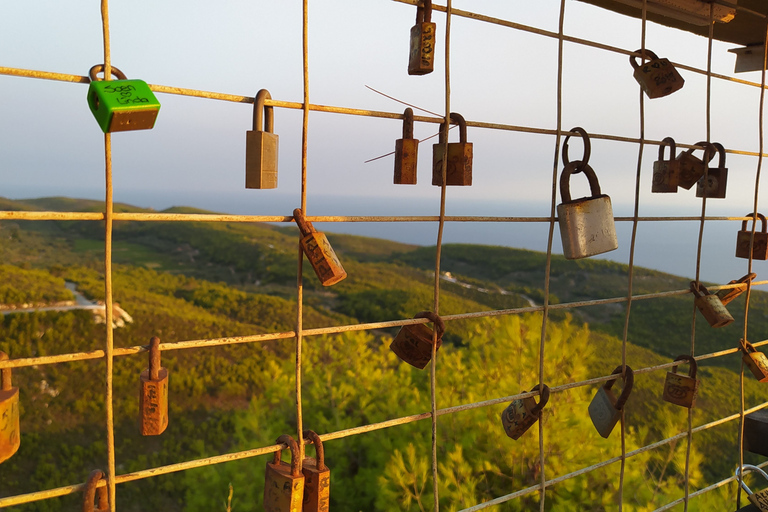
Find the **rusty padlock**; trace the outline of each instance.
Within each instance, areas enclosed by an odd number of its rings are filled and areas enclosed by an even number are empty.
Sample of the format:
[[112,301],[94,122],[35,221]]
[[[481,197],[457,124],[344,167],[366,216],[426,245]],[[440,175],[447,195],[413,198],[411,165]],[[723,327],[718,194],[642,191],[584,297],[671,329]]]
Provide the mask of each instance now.
[[696,197],[719,198],[725,198],[726,194],[728,170],[725,166],[725,150],[721,143],[711,143],[719,155],[718,167],[709,167],[705,176],[702,176],[697,183]]
[[[602,194],[596,174],[590,166],[574,160],[566,165],[560,177],[560,188],[562,203],[557,206],[557,212],[564,254],[567,259],[577,259],[603,253],[617,249],[618,245],[610,196]],[[591,196],[577,199],[571,199],[569,179],[571,174],[582,170],[590,184]]]
[[695,299],[695,305],[709,323],[711,327],[716,328],[727,326],[734,321],[734,319],[723,304],[718,296],[711,294],[704,285],[691,280],[690,287]]
[[[424,324],[412,324],[402,326],[389,348],[403,361],[419,369],[424,369],[432,358],[433,331]],[[437,335],[436,350],[440,348],[445,328],[445,324],[439,315],[429,311],[423,311],[416,314],[413,318],[426,318],[432,321],[435,327]]]
[[689,371],[687,375],[677,373],[677,365],[673,366],[670,372],[667,373],[664,386],[663,399],[664,400],[673,404],[688,408],[693,408],[697,397],[699,381],[696,377],[697,373],[697,363],[694,357],[687,355],[680,355],[674,361],[689,362]]
[[302,433],[304,437],[310,439],[316,450],[316,458],[305,458],[302,467],[302,472],[305,478],[303,505],[303,512],[329,512],[330,488],[330,469],[325,465],[324,448],[319,436],[311,430],[307,430]]
[[743,353],[742,359],[759,382],[768,382],[768,359],[763,352],[757,351],[751,343],[745,340],[741,339],[739,343],[740,344],[740,348]]
[[623,378],[624,386],[618,400],[610,389],[621,376],[622,370],[622,366],[618,366],[611,374],[619,376],[607,381],[601,386],[591,402],[588,408],[589,415],[593,424],[600,435],[604,438],[608,438],[616,424],[621,417],[621,412],[627,401],[632,390],[634,375],[632,370],[629,366],[625,366],[626,370],[625,375]]
[[324,233],[316,231],[311,222],[307,221],[301,209],[297,208],[293,213],[294,218],[300,230],[302,237],[300,241],[301,247],[313,268],[318,278],[323,286],[330,286],[339,282],[347,277],[347,273],[343,268],[330,243]]
[[[741,258],[749,259],[750,255],[750,245],[752,249],[752,258],[755,260],[768,260],[768,234],[766,222],[766,218],[762,213],[757,213],[757,217],[761,222],[761,230],[754,233],[754,242],[750,244],[750,240],[752,236],[752,231],[747,229],[747,220],[743,220],[741,229],[737,235],[737,243],[735,256]],[[754,220],[754,213],[749,213],[744,216]]]
[[[83,494],[82,512],[108,512],[110,509],[109,503],[107,486],[97,487],[98,483],[104,476],[103,472],[97,469],[91,472],[87,481]],[[96,496],[98,492],[98,505],[96,502]]]
[[744,430],[743,434],[744,444],[744,450],[768,457],[768,409],[760,409],[744,416]]
[[[659,156],[653,167],[652,193],[677,193],[680,172],[680,162],[676,157],[676,147],[674,139],[670,137],[665,137],[659,148]],[[667,145],[670,149],[670,160],[664,160],[664,149]]]
[[540,399],[538,405],[533,397],[529,397],[514,400],[501,414],[502,425],[507,436],[515,440],[519,439],[525,432],[541,418],[542,410],[549,400],[550,392],[548,385],[544,384],[535,386],[531,391],[540,391]]
[[[447,152],[446,185],[451,186],[471,186],[473,170],[473,144],[467,142],[467,131],[465,119],[459,113],[450,113],[451,123],[459,125],[460,137],[460,142],[447,144]],[[433,145],[433,164],[432,185],[442,186],[443,157],[446,149],[445,144],[449,138],[444,124],[440,124],[439,143]]]
[[[631,54],[629,58],[630,63],[634,70],[634,77],[648,97],[652,99],[666,96],[682,88],[684,84],[684,80],[674,66],[667,58],[661,59],[653,52],[647,49],[644,52],[649,62],[642,64],[637,64],[637,57]],[[635,50],[635,54],[642,54],[642,49]]]
[[410,35],[410,47],[408,73],[410,75],[422,75],[431,73],[434,68],[434,63],[436,39],[436,24],[431,22],[432,6],[432,0],[423,0],[423,6],[417,6],[416,24],[411,28]]
[[277,187],[278,171],[278,152],[279,136],[274,133],[274,114],[272,106],[265,106],[265,99],[272,99],[270,94],[266,89],[262,89],[257,94],[254,101],[253,124],[253,130],[246,131],[246,164],[245,187],[249,189],[272,189]]
[[141,424],[141,433],[145,436],[162,434],[167,427],[169,419],[168,412],[168,396],[169,374],[167,369],[161,366],[160,346],[160,339],[156,336],[151,338],[149,348],[149,367],[141,372],[140,376],[141,384],[140,404]]
[[[584,148],[582,157],[577,162],[578,166],[573,173],[574,174],[581,172],[583,167],[588,165],[591,154],[591,142],[588,134],[582,127],[573,127],[568,131],[577,133],[581,137]],[[569,154],[569,141],[571,136],[570,134],[565,137],[563,142],[562,153],[562,158],[564,167],[570,163]]]
[[[5,368],[0,371],[0,463],[8,459],[16,453],[20,446],[20,424],[19,401],[19,388],[12,386],[12,368]],[[8,360],[7,354],[0,351],[0,361]]]
[[[678,185],[688,190],[701,179],[704,175],[708,164],[714,157],[716,150],[711,144],[705,141],[696,142],[697,147],[691,148],[686,151],[679,153],[676,159],[680,162]],[[704,158],[700,159],[693,155],[693,152],[701,148],[704,152]]]
[[264,494],[264,512],[301,512],[304,494],[305,478],[300,469],[299,447],[293,438],[287,435],[282,435],[277,439],[276,444],[287,444],[291,452],[291,465],[281,461],[281,454],[282,450],[278,450],[275,454],[272,462],[268,462],[266,466]]
[[403,138],[396,140],[395,151],[394,184],[417,184],[417,167],[419,140],[413,137],[414,120],[413,117],[413,111],[410,107],[405,109],[404,113],[403,130]]
[[721,300],[722,304],[726,305],[739,296],[747,289],[747,282],[749,282],[756,278],[757,274],[753,273],[749,273],[738,280],[733,280],[728,283],[729,285],[738,284],[740,286],[733,288],[719,290],[716,294]]
[[735,474],[738,477],[740,473],[742,476],[741,485],[748,495],[748,499],[751,505],[739,509],[739,512],[749,512],[753,511],[762,512],[768,512],[768,489],[753,493],[743,480],[743,475],[748,471],[754,471],[760,473],[768,481],[768,474],[758,467],[756,466],[744,464],[741,468],[737,468]]

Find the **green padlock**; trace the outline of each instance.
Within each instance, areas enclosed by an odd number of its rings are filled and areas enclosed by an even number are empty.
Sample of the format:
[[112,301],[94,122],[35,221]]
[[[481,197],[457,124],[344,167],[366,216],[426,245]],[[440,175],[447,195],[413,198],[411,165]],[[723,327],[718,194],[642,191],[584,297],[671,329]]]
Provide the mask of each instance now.
[[103,80],[97,77],[97,73],[104,71],[104,66],[100,64],[92,67],[89,72],[91,81],[87,98],[90,109],[104,133],[123,131],[149,129],[153,128],[160,108],[160,104],[147,84],[141,80],[130,80],[116,67],[111,67],[111,72],[119,80]]

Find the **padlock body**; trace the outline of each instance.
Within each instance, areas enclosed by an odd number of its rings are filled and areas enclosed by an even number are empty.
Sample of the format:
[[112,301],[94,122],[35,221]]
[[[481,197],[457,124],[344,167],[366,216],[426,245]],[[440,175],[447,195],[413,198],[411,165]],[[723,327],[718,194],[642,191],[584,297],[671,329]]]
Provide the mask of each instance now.
[[410,34],[410,51],[408,73],[410,75],[424,75],[432,72],[434,68],[434,58],[436,27],[436,23],[426,22],[424,23],[418,23],[412,27]]
[[[391,350],[403,361],[419,369],[424,369],[431,359],[432,351],[433,331],[424,324],[403,325],[390,346]],[[440,348],[442,341],[438,336],[436,350]]]
[[[757,231],[754,234],[754,241],[752,245],[752,258],[756,260],[768,260],[768,233]],[[751,231],[744,231],[740,230],[737,235],[737,244],[735,256],[741,258],[749,259],[750,254],[750,245]]]
[[300,244],[314,270],[318,278],[323,286],[330,286],[344,279],[347,275],[329,242],[325,234],[320,232],[314,232],[301,239]]
[[678,185],[688,190],[704,175],[706,168],[706,164],[701,160],[687,152],[683,152],[678,155],[677,160],[680,164]]
[[726,198],[727,172],[727,168],[709,168],[706,178],[706,185],[704,175],[697,183],[696,197],[719,198]]
[[417,167],[418,149],[419,143],[418,139],[396,139],[395,153],[394,184],[417,184]]
[[514,400],[501,414],[502,424],[505,432],[507,436],[515,440],[519,439],[539,418],[539,415],[532,412],[536,405],[534,397],[526,397],[528,398]]
[[761,351],[754,351],[743,355],[743,360],[755,377],[760,382],[768,382],[768,359]]
[[612,391],[601,386],[588,407],[588,412],[593,424],[600,435],[605,438],[609,437],[613,429],[620,419],[621,415],[621,410],[616,409],[615,405],[617,400]]
[[305,478],[303,502],[303,512],[329,512],[330,488],[330,469],[326,467],[324,470],[318,470],[317,465],[317,460],[314,458],[305,458],[302,467],[302,472]]
[[654,59],[638,67],[634,73],[634,77],[648,97],[651,99],[666,96],[682,88],[684,84],[684,80],[674,66],[670,63],[668,59]]
[[760,512],[768,512],[768,489],[760,491],[748,496],[750,503],[756,507],[757,507]]
[[8,390],[0,390],[0,463],[8,459],[16,453],[20,447],[19,394],[19,388],[13,387]]
[[157,380],[152,380],[149,375],[149,370],[145,369],[140,375],[141,385],[140,402],[141,424],[141,433],[145,436],[162,434],[167,427],[169,419],[168,412],[168,372],[166,368],[160,368]]
[[[473,150],[473,143],[448,143],[448,154],[446,174],[446,184],[449,186],[472,186]],[[432,185],[438,186],[442,186],[442,173],[443,159],[445,148],[445,144],[433,144],[433,166]]]
[[557,211],[564,254],[567,259],[578,259],[618,249],[618,244],[610,196],[602,195],[594,198],[584,198],[558,205]]
[[666,376],[663,395],[664,400],[673,404],[688,408],[694,407],[698,390],[698,380],[687,375],[680,374],[673,372],[668,372]]
[[245,187],[251,189],[272,189],[277,187],[278,155],[278,146],[279,138],[277,134],[261,131],[246,131],[246,170]]
[[722,303],[717,295],[707,295],[695,298],[695,304],[709,324],[714,328],[723,327],[732,323],[734,319]]
[[680,162],[676,160],[662,160],[654,162],[653,170],[652,193],[677,193],[680,169]]
[[303,475],[295,476],[291,475],[291,465],[280,461],[279,464],[267,463],[265,475],[264,500],[264,508],[265,512],[301,512],[304,492],[305,479]]
[[768,410],[762,409],[744,416],[744,431],[743,435],[744,441],[744,450],[768,457]]
[[141,80],[115,80],[113,81],[92,81],[89,86],[88,97],[88,104],[102,131],[106,133],[133,130],[152,129],[160,108],[160,104],[147,84]]

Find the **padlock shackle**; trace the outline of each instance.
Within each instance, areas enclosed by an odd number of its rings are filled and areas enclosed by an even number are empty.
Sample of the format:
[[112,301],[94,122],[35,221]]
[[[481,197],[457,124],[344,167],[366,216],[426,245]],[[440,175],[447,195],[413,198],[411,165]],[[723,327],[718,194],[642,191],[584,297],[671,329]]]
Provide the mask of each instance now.
[[[689,377],[696,378],[697,372],[697,362],[695,358],[690,355],[684,354],[676,357],[675,362],[679,361],[683,362],[687,362],[689,365]],[[678,365],[674,365],[671,369],[672,373],[677,373],[677,369]]]
[[[450,115],[451,124],[455,124],[459,126],[460,136],[459,143],[467,143],[467,129],[465,120],[462,115],[454,112],[453,111]],[[439,137],[439,143],[444,145],[447,141],[447,135],[445,125],[443,122],[440,126]]]
[[310,439],[310,442],[315,446],[316,454],[317,468],[319,471],[323,471],[327,469],[325,465],[324,458],[324,448],[321,440],[318,434],[311,430],[305,430],[302,437]]
[[[265,99],[272,99],[271,95],[267,89],[261,89],[257,94],[254,99],[253,126],[253,131],[265,131],[268,133],[274,133],[274,110],[272,106],[265,106]],[[264,128],[264,119],[266,124],[266,131]]]
[[159,344],[160,346],[160,338],[154,335],[150,340],[149,349],[149,376],[152,381],[155,381],[159,380],[159,373],[161,366],[161,358]]
[[[591,142],[588,134],[582,127],[575,127],[570,130],[570,132],[575,132],[582,138],[584,146],[584,150],[582,158],[578,160],[583,165],[588,165],[591,154]],[[568,152],[568,142],[571,136],[570,134],[564,140],[562,151],[562,157],[564,165],[568,165],[570,162]],[[576,173],[581,172],[580,168],[573,172]]]
[[545,384],[541,384],[536,386],[530,390],[531,392],[536,391],[540,391],[540,399],[536,406],[531,409],[531,413],[537,417],[548,402],[550,395],[550,391],[549,387]]
[[750,496],[754,494],[745,483],[743,479],[743,475],[747,472],[752,471],[760,473],[768,481],[768,474],[762,469],[756,466],[746,464],[736,468],[735,475],[737,477],[741,476],[741,486]]
[[[283,434],[276,439],[276,444],[286,444],[291,452],[291,474],[294,478],[300,476],[301,472],[299,465],[300,461],[299,455],[299,449],[295,440],[290,435]],[[273,465],[278,465],[281,460],[281,456],[282,448],[275,452],[273,460]]]
[[676,160],[676,145],[674,139],[671,137],[667,137],[662,140],[662,142],[659,147],[659,151],[658,160],[660,161],[664,161],[664,157],[663,155],[665,146],[670,146],[670,160]]
[[[5,391],[9,391],[12,387],[12,368],[5,368],[0,371],[0,390]],[[8,360],[9,358],[7,354],[1,351],[0,352],[0,361]]]
[[742,338],[742,339],[739,340],[740,349],[746,354],[754,353],[757,352],[757,351],[751,343],[747,341]]
[[583,172],[587,178],[589,182],[591,194],[591,198],[596,198],[601,196],[601,189],[596,175],[593,169],[588,165],[584,164],[580,161],[572,161],[565,166],[560,178],[560,187],[561,199],[563,203],[572,203],[569,182],[571,174],[579,172]]
[[[629,58],[630,63],[635,70],[641,66],[637,62],[637,58],[642,56],[643,49],[642,48],[635,51],[634,54],[630,55]],[[646,48],[644,51],[646,57],[644,57],[650,61],[653,60],[659,60],[658,56],[650,50]]]
[[[91,81],[102,81],[105,79],[98,78],[97,74],[104,71],[104,64],[98,64],[91,67],[89,71],[89,77]],[[125,74],[117,68],[111,65],[111,74],[115,76],[120,80],[128,80]]]
[[[757,217],[761,222],[761,232],[766,234],[768,226],[766,224],[766,218],[762,213],[757,213]],[[747,231],[747,220],[744,220],[742,223],[741,231]],[[751,212],[743,216],[748,217],[754,221],[755,217],[754,213]],[[747,277],[749,276],[744,276]]]
[[445,331],[445,324],[441,317],[435,313],[430,311],[422,311],[413,316],[416,318],[426,318],[432,321],[435,327],[437,334],[437,338],[440,339]]
[[715,154],[719,151],[717,147],[710,143],[706,141],[700,141],[695,144],[696,147],[691,148],[685,153],[691,154],[698,149],[702,149],[704,152],[704,160],[702,160],[706,165],[714,158]]
[[402,139],[413,139],[414,125],[414,114],[412,109],[409,107],[404,110],[403,130],[402,135]]
[[[615,409],[620,410],[624,407],[628,399],[632,389],[634,380],[634,373],[630,366],[626,365],[623,367],[620,365],[613,370],[612,375],[617,375],[621,376],[623,368],[627,368],[623,379],[624,381],[624,386],[621,394],[614,405]],[[606,381],[603,387],[606,391],[610,390],[616,381],[622,377],[618,377],[613,379]]]
[[728,284],[744,284],[753,280],[757,277],[757,273],[749,273],[738,280],[734,280],[729,282]]
[[423,0],[423,6],[417,5],[416,24],[423,23],[431,23],[432,7],[432,0]]
[[[90,473],[84,489],[82,508],[82,512],[106,512],[110,509],[106,485],[97,489],[98,483],[104,476],[104,473],[100,470],[96,469]],[[95,499],[97,490],[98,490],[98,508],[95,510]]]
[[[710,144],[716,151],[719,156],[718,165],[717,169],[725,169],[725,164],[726,154],[725,149],[721,143],[715,142]],[[713,153],[711,159],[715,157]]]
[[693,294],[697,298],[699,298],[711,295],[707,288],[701,283],[696,281],[691,281],[690,288]]
[[303,237],[304,237],[316,232],[315,228],[310,221],[306,220],[302,210],[300,208],[296,208],[293,212],[293,216],[300,230]]

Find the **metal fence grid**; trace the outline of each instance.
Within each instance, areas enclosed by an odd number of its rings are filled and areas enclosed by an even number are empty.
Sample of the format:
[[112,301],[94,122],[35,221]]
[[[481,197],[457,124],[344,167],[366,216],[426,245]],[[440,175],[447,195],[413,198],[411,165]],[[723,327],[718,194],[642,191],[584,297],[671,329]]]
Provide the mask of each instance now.
[[[627,363],[627,335],[632,302],[688,294],[688,289],[638,295],[632,294],[636,232],[640,222],[687,221],[700,222],[696,270],[698,281],[701,261],[701,240],[705,223],[717,220],[748,220],[739,216],[707,216],[706,198],[702,199],[701,217],[642,217],[638,215],[640,179],[643,147],[662,143],[644,138],[644,96],[639,94],[640,125],[638,138],[596,133],[589,134],[593,138],[638,145],[637,173],[633,216],[615,218],[620,222],[631,222],[633,227],[626,296],[549,305],[550,267],[556,216],[558,170],[562,136],[578,134],[564,131],[562,126],[563,66],[563,45],[567,42],[628,56],[639,55],[632,51],[564,34],[565,0],[560,1],[559,32],[553,32],[477,13],[452,8],[451,0],[445,5],[434,5],[433,10],[446,13],[445,40],[445,113],[451,112],[450,76],[451,20],[456,16],[558,40],[557,127],[549,129],[467,120],[467,126],[480,128],[555,136],[550,217],[530,217],[447,216],[445,212],[446,196],[442,185],[439,216],[308,216],[307,220],[320,222],[436,222],[438,227],[434,291],[434,312],[440,313],[440,257],[443,229],[446,222],[531,222],[549,224],[544,305],[443,316],[444,321],[538,312],[542,312],[539,376],[542,384],[546,359],[547,318],[550,311],[606,304],[627,304],[622,349],[622,367]],[[0,220],[71,221],[104,221],[106,226],[104,269],[105,273],[106,331],[103,350],[0,361],[0,368],[15,368],[96,359],[105,359],[107,455],[106,481],[100,481],[99,486],[108,486],[111,511],[116,510],[115,485],[204,466],[269,454],[286,446],[273,445],[123,474],[116,474],[112,402],[112,366],[115,357],[134,356],[148,350],[145,346],[114,348],[112,318],[112,227],[114,221],[153,222],[292,222],[292,217],[277,215],[272,216],[196,214],[128,213],[114,212],[112,198],[111,135],[107,132],[104,136],[106,204],[104,212],[60,212],[0,211]],[[733,421],[739,420],[739,464],[743,464],[742,439],[744,414],[768,406],[768,401],[745,411],[742,364],[740,409],[731,415],[694,428],[688,411],[688,429],[671,437],[632,451],[626,451],[623,411],[621,425],[621,455],[549,480],[544,472],[545,449],[544,424],[539,422],[539,457],[542,470],[538,484],[465,509],[469,511],[479,510],[533,493],[540,494],[540,509],[544,511],[547,487],[618,462],[621,468],[617,506],[622,510],[624,467],[627,458],[685,438],[689,456],[693,434]],[[424,319],[397,319],[392,321],[307,329],[302,327],[302,252],[299,248],[297,268],[297,314],[295,330],[246,336],[161,343],[161,350],[168,351],[282,339],[295,339],[297,439],[302,438],[302,343],[304,337],[401,326],[428,322]],[[433,345],[431,369],[431,411],[320,435],[324,442],[418,421],[431,420],[432,428],[434,507],[438,510],[437,431],[440,417],[466,410],[487,407],[538,394],[530,392],[440,409],[435,401],[436,375],[440,363]],[[266,99],[266,106],[303,110],[301,207],[306,210],[308,118],[310,111],[402,120],[403,114],[314,104],[309,101],[308,28],[308,0],[303,0],[303,60],[304,94],[303,103]],[[675,62],[677,68],[704,75],[707,80],[707,141],[709,137],[711,85],[713,79],[734,82],[746,87],[760,89],[759,152],[727,147],[727,153],[754,156],[757,168],[754,191],[754,212],[757,213],[758,193],[763,150],[763,101],[765,89],[765,71],[760,84],[711,72],[713,32],[710,28],[707,70]],[[83,490],[84,484],[76,484],[0,499],[0,508],[72,494]],[[149,85],[154,92],[253,104],[253,97],[159,85]],[[12,76],[88,84],[86,76],[0,67],[0,74]],[[657,509],[668,510],[681,505],[687,510],[689,499],[735,481],[736,477],[724,479],[694,492],[688,490],[688,463],[686,459],[684,496]],[[108,0],[101,0],[103,30],[105,78],[111,71]],[[608,381],[611,375],[551,387],[552,393]],[[751,287],[768,281],[756,281],[747,285],[743,335],[746,340]],[[700,361],[740,352],[738,347],[694,356]],[[448,124],[447,117],[415,116],[417,122]],[[670,363],[634,370],[638,374],[664,370],[675,365]],[[722,0],[715,3],[739,9],[746,16],[766,17]],[[641,50],[645,52],[646,4],[643,0]],[[692,324],[690,353],[695,354],[695,320]],[[392,0],[413,6],[418,4],[417,0]],[[739,285],[721,285],[711,290],[733,288]],[[756,347],[768,344],[768,340],[752,343]],[[747,272],[752,272],[752,259],[750,255]]]

